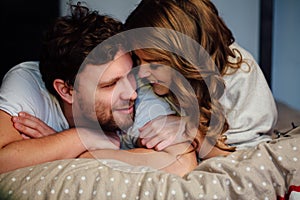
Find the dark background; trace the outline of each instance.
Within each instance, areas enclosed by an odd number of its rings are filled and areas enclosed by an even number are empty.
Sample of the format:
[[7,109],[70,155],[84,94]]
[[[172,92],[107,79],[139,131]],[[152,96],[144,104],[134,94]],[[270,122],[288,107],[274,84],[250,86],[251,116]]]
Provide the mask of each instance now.
[[1,66],[0,81],[8,70],[15,65],[21,62],[28,61],[34,61],[38,60],[40,49],[42,32],[59,14],[59,0],[52,0],[48,1],[38,0],[6,0],[1,2],[1,53]]
[[[32,0],[28,1],[22,0],[7,0],[2,2],[1,17],[1,49],[1,62],[0,81],[8,70],[15,65],[21,62],[38,60],[40,49],[42,33],[48,26],[59,14],[59,0],[52,0],[48,1],[38,0]],[[260,27],[260,58],[259,63],[271,88],[271,75],[272,57],[271,53],[272,47],[272,33],[273,11],[273,0],[261,0]]]

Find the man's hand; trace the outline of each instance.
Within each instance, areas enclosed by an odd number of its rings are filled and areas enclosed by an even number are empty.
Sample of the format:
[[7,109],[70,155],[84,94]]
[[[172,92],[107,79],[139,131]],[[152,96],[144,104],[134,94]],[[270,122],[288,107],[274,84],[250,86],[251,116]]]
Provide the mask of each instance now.
[[[13,124],[15,128],[19,131],[24,139],[38,138],[54,134],[57,132],[45,123],[39,119],[29,114],[24,112],[20,112],[17,116],[12,117]],[[120,144],[119,143],[117,135],[113,133],[110,134],[110,136],[105,135],[102,131],[85,128],[78,128],[73,130],[78,132],[78,134],[83,144],[87,150],[104,149],[119,149]]]
[[45,123],[39,119],[25,112],[21,112],[17,114],[19,115],[17,116],[13,116],[12,119],[13,125],[21,134],[24,139],[37,138],[38,138],[50,135],[56,133],[56,131],[50,127]]

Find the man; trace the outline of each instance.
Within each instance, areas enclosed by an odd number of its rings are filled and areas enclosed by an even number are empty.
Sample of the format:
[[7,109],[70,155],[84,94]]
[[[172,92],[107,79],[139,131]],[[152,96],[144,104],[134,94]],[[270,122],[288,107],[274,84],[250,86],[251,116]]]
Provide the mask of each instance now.
[[[133,76],[130,72],[132,67],[132,61],[129,55],[124,53],[120,47],[120,41],[114,41],[92,51],[100,43],[122,30],[122,24],[109,17],[100,15],[96,12],[89,12],[87,8],[78,4],[72,7],[72,16],[59,18],[47,33],[43,45],[40,63],[34,62],[23,63],[12,69],[4,79],[0,94],[1,105],[0,118],[0,173],[53,160],[79,157],[80,155],[89,150],[107,148],[116,149],[121,145],[116,130],[121,129],[125,130],[132,124],[133,108],[134,101],[137,96]],[[12,123],[11,118],[21,111],[28,112],[55,129],[48,132],[40,132],[28,139],[28,136],[23,136],[14,128],[13,123],[18,124],[18,117],[13,117]],[[154,152],[155,158],[161,155],[169,157],[169,162],[158,168],[164,168],[168,171],[182,175],[191,169],[190,165],[183,164],[180,171],[173,170],[182,165],[177,161],[194,161],[195,155],[191,153],[184,154],[180,159],[176,161],[177,155],[189,148],[181,144],[179,149],[171,147],[170,153],[149,151]],[[109,139],[103,134],[93,131],[99,124]],[[85,59],[89,53],[95,53],[93,60]],[[130,164],[141,164],[134,159],[130,159]],[[147,163],[151,163],[152,155]]]

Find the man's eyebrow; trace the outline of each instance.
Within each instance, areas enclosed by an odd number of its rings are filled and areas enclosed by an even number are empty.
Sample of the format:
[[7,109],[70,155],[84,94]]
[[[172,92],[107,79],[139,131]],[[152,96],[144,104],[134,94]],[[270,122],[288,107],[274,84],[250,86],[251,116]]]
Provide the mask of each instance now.
[[118,76],[118,77],[113,78],[107,81],[99,81],[99,82],[98,86],[103,87],[114,83],[118,81],[122,78],[122,76]]

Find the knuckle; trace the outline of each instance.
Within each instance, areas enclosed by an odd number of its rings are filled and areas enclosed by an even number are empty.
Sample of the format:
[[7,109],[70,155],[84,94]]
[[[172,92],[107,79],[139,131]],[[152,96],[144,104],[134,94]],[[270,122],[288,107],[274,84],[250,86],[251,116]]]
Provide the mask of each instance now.
[[18,126],[16,126],[19,131],[21,132],[25,132],[25,127],[23,125],[19,124],[16,125]]
[[154,146],[150,143],[152,142],[150,142],[146,144],[147,149],[148,148],[152,148]]

